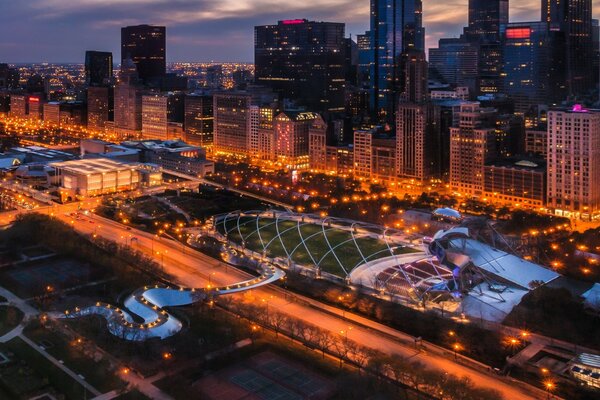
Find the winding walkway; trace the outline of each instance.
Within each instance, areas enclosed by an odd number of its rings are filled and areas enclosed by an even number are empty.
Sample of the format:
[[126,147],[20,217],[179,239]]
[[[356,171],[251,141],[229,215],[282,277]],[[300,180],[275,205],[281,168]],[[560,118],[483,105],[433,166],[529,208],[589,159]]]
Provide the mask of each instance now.
[[[53,318],[78,318],[91,315],[100,315],[106,319],[109,331],[114,335],[123,339],[134,341],[141,341],[156,337],[164,339],[178,333],[183,326],[182,322],[166,311],[165,307],[183,306],[190,305],[205,299],[249,290],[263,286],[279,280],[285,276],[283,270],[270,266],[263,266],[259,277],[225,286],[212,288],[190,288],[166,286],[162,285],[146,286],[137,290],[125,300],[123,309],[107,303],[98,302],[94,305],[83,308],[77,307],[73,310],[67,310],[63,313],[50,313],[49,316]],[[143,322],[136,322],[132,315],[133,314],[141,318]]]

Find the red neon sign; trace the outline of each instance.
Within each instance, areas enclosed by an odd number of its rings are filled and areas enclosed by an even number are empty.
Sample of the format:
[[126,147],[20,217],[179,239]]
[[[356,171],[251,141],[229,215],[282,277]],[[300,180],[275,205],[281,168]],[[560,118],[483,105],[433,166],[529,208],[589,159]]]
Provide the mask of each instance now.
[[509,39],[529,39],[531,35],[531,28],[510,28],[506,30],[506,38]]
[[295,19],[291,20],[284,20],[280,22],[285,25],[289,25],[302,24],[306,21],[303,19]]
[[39,98],[32,97],[28,99],[30,100],[28,101],[33,102],[38,102],[40,101]]

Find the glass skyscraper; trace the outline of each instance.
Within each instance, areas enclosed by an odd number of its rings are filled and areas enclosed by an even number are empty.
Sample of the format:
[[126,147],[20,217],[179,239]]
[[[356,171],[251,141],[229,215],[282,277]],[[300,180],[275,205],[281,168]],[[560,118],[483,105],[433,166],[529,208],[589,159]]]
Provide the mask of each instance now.
[[161,26],[140,25],[121,28],[121,64],[123,65],[127,59],[131,59],[135,63],[140,79],[145,82],[158,78],[163,78],[166,73],[166,28]]
[[422,0],[371,0],[370,7],[370,28],[372,54],[370,71],[371,103],[374,112],[382,119],[391,120],[397,107],[398,95],[401,89],[401,80],[403,76],[401,69],[401,57],[403,53],[410,51],[424,51],[425,43],[425,30],[422,25]]

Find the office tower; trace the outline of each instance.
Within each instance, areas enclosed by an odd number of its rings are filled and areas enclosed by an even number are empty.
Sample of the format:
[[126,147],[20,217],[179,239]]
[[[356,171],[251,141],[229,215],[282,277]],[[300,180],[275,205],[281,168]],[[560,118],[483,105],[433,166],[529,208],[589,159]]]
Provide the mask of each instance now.
[[123,138],[130,137],[136,137],[141,133],[142,125],[142,94],[138,87],[124,83],[119,83],[115,86],[114,93],[114,120],[115,134]]
[[277,162],[283,167],[290,170],[301,170],[309,168],[309,131],[313,122],[320,117],[318,114],[310,112],[291,112],[287,111],[279,114],[274,118],[275,146],[275,153]]
[[213,107],[213,95],[204,95],[192,94],[185,97],[185,107],[184,128],[186,137],[185,141],[193,145],[202,146],[213,145],[213,126],[214,122]]
[[43,112],[44,116],[44,123],[49,124],[56,126],[60,126],[60,106],[61,106],[60,102],[50,102],[45,104]]
[[449,39],[440,39],[437,48],[433,48],[429,49],[429,59],[430,73],[434,79],[440,79],[446,83],[454,87],[468,87],[471,94],[476,92],[476,84],[478,69],[478,51],[476,46],[461,39],[455,38]]
[[472,196],[479,197],[483,195],[484,189],[484,166],[495,157],[495,141],[493,125],[489,122],[492,111],[480,108],[479,103],[475,102],[461,104],[458,124],[450,129],[450,188],[464,196]]
[[327,125],[322,118],[317,118],[312,123],[309,129],[309,162],[311,170],[317,172],[327,172]]
[[414,50],[409,50],[401,54],[401,66],[400,89],[399,93],[401,102],[422,103],[428,100],[428,64],[425,57],[425,52]]
[[140,25],[136,26],[123,27],[121,30],[121,65],[129,58],[135,63],[140,79],[146,83],[157,78],[163,78],[166,73],[166,28],[161,26]]
[[500,39],[500,25],[508,23],[509,9],[508,0],[469,0],[469,19],[468,26],[465,30],[465,37],[468,42],[476,46],[478,50],[478,76],[477,87],[479,93],[499,93],[501,85],[500,78],[502,61]]
[[388,185],[396,181],[396,148],[395,139],[390,137],[378,135],[375,131],[370,130],[358,130],[354,132],[354,171],[355,177],[361,180],[369,181],[374,184],[379,184]]
[[33,96],[28,96],[28,118],[32,120],[37,121],[43,120],[43,112],[44,100],[42,95],[37,95]]
[[356,42],[351,38],[343,38],[344,60],[343,64],[345,80],[350,84],[355,86],[357,85],[358,71],[358,46]]
[[18,94],[10,94],[10,116],[13,118],[27,118],[27,114],[29,113],[29,102],[26,95]]
[[515,106],[515,112],[525,114],[531,107],[548,102],[551,95],[551,85],[550,81],[552,60],[552,55],[550,31],[546,22],[509,23],[502,26],[502,52],[503,56],[502,79],[502,91],[514,100]]
[[371,0],[370,6],[371,12],[370,27],[372,58],[370,73],[371,105],[375,114],[382,120],[392,120],[397,106],[397,97],[400,90],[400,84],[402,75],[400,61],[401,55],[409,50],[424,51],[425,31],[422,25],[422,0]]
[[279,95],[280,99],[289,99],[311,110],[323,112],[344,112],[344,102],[345,75],[344,66],[344,23],[317,22],[300,19],[279,21],[277,25],[255,26],[255,80],[258,84],[270,87]]
[[114,121],[114,88],[107,86],[90,86],[87,91],[88,103],[88,107],[87,126],[89,130],[100,132],[104,132],[108,121]]
[[110,84],[113,77],[113,58],[111,52],[90,51],[86,51],[85,58],[85,69],[86,85],[91,86],[102,86]]
[[438,176],[440,168],[439,154],[444,151],[441,147],[440,126],[440,109],[431,104],[400,103],[396,117],[396,165],[397,175],[401,178],[414,179],[422,181]]
[[[274,120],[277,110],[273,105],[263,105],[261,106],[252,106],[252,123],[250,143],[250,148],[252,152],[257,148],[258,159],[265,161],[276,161],[275,147],[276,139],[274,129]],[[257,157],[254,153],[252,157]]]
[[142,95],[142,139],[151,139],[168,140],[168,96],[163,94]]
[[557,42],[556,46],[561,47],[556,57],[557,59],[564,58],[565,62],[564,69],[567,94],[571,96],[579,96],[589,91],[594,80],[592,76],[593,70],[594,46],[592,16],[592,0],[542,0],[542,21],[549,23],[551,31],[562,33],[562,42]]
[[248,144],[252,128],[251,124],[250,107],[252,103],[252,98],[250,94],[231,93],[216,93],[213,98],[214,126],[214,145],[215,151],[225,153],[239,155],[249,155],[248,148]]
[[571,109],[551,110],[548,114],[548,173],[547,206],[558,215],[586,220],[592,220],[600,216],[600,157],[600,110],[586,110],[577,104]]
[[371,34],[368,30],[365,34],[357,35],[357,46],[358,60],[357,75],[358,73],[357,81],[357,85],[361,88],[369,88],[370,76],[370,72],[372,65],[372,60],[373,52],[371,48]]
[[17,89],[19,86],[19,73],[17,69],[9,67],[9,65],[4,63],[0,63],[0,88]]
[[542,160],[527,158],[512,157],[494,161],[484,167],[484,197],[497,204],[504,204],[511,207],[516,207],[539,208],[544,206],[546,194],[546,163]]

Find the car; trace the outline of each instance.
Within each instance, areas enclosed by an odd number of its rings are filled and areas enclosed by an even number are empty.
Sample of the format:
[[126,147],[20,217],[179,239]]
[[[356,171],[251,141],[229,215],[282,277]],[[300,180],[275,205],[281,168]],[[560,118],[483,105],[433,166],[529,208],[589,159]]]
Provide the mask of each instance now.
[[131,229],[131,227],[126,227],[126,230],[130,231]]

